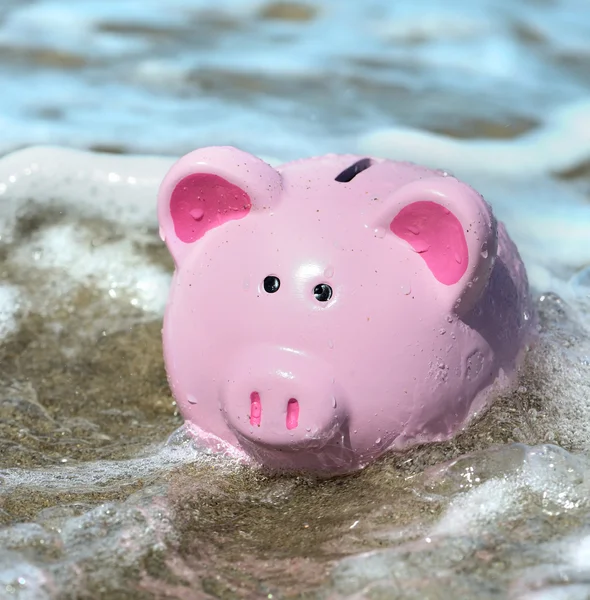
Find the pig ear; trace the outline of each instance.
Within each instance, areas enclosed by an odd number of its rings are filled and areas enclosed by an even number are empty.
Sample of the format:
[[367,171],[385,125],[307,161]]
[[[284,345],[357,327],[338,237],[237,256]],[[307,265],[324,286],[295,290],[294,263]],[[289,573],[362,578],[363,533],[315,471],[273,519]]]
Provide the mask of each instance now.
[[438,295],[449,310],[460,315],[466,313],[479,299],[488,281],[497,253],[497,235],[496,222],[488,204],[474,189],[452,177],[439,176],[415,181],[402,187],[388,199],[385,218],[390,229],[427,268],[438,287]]
[[208,147],[196,150],[186,155],[176,162],[165,176],[158,193],[158,216],[161,234],[178,267],[191,246],[211,230],[229,221],[245,217],[253,210],[268,208],[277,203],[282,187],[281,175],[269,165],[256,157],[233,147]]

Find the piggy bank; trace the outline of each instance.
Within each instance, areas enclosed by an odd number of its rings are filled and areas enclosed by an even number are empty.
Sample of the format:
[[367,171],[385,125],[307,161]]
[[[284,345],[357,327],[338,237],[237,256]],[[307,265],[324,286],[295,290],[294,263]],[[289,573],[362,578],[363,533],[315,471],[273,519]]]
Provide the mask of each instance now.
[[483,198],[472,188],[444,172],[430,170],[417,165],[351,155],[329,155],[292,162],[276,168],[247,153],[232,147],[209,147],[191,152],[174,164],[162,182],[157,199],[160,233],[174,259],[175,269],[163,324],[164,359],[171,391],[183,416],[201,436],[227,445],[271,469],[341,473],[361,468],[387,451],[450,438],[487,407],[494,396],[512,386],[532,329],[532,310],[525,270],[515,247]]

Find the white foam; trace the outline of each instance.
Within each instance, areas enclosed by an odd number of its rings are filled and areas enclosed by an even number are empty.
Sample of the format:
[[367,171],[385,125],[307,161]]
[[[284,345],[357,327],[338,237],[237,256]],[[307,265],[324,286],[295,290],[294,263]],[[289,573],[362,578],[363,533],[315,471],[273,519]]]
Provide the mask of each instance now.
[[[458,589],[463,597],[479,597],[482,581],[479,574],[471,572],[493,557],[495,553],[507,553],[500,559],[508,564],[522,542],[523,535],[529,534],[529,516],[533,514],[534,529],[544,527],[543,521],[568,513],[571,519],[581,518],[588,508],[590,463],[584,458],[577,457],[556,446],[546,445],[530,447],[518,444],[464,456],[425,476],[426,496],[418,483],[415,491],[420,496],[434,498],[445,505],[444,512],[434,525],[417,535],[413,533],[399,540],[392,547],[345,558],[336,565],[334,572],[334,586],[341,593],[334,598],[363,598],[373,589],[426,598],[434,580],[446,581],[450,589]],[[547,594],[554,581],[561,582],[559,569],[568,566],[569,582],[578,583],[574,575],[588,572],[589,541],[576,539],[536,548],[533,542],[527,544],[528,551],[535,554],[537,567],[521,571],[509,565],[509,573],[514,580],[507,597],[518,599],[549,597],[529,593]],[[588,591],[587,579],[580,577],[580,585],[574,587]],[[556,563],[539,566],[541,560],[554,558]],[[557,594],[565,593],[570,586],[555,587]],[[507,545],[504,550],[497,549],[503,542]],[[471,568],[465,571],[466,560]]]
[[191,435],[186,432],[185,428],[181,427],[172,435],[167,443],[144,448],[144,456],[127,460],[113,461],[96,461],[47,469],[28,469],[14,468],[0,470],[0,495],[9,493],[24,486],[33,493],[37,490],[58,492],[75,491],[102,491],[125,482],[145,480],[168,471],[175,467],[193,463],[214,463],[218,469],[234,468],[237,459],[227,455],[218,455],[199,445]]
[[452,502],[440,521],[432,530],[432,535],[459,535],[472,533],[475,528],[482,528],[488,526],[512,511],[519,500],[519,495],[512,481],[492,479],[464,494],[460,495]]
[[395,20],[378,21],[374,27],[378,33],[386,39],[392,39],[399,42],[411,43],[417,40],[431,39],[436,42],[445,39],[462,39],[489,34],[490,22],[468,16],[449,15],[448,13],[437,14],[430,12],[420,19],[410,16],[399,15]]
[[174,160],[154,157],[117,156],[105,154],[97,154],[63,148],[33,147],[7,155],[0,160],[0,235],[4,241],[10,240],[17,213],[31,200],[42,206],[55,202],[79,214],[99,216],[125,225],[132,230],[139,227],[156,226],[155,206],[158,187],[165,173]]
[[[169,552],[175,545],[177,533],[172,526],[173,518],[168,504],[165,477],[172,469],[189,464],[207,465],[221,475],[235,468],[237,461],[230,456],[221,456],[200,445],[185,427],[180,427],[165,443],[145,448],[143,456],[127,460],[90,462],[45,469],[5,469],[0,472],[0,497],[20,489],[31,493],[90,493],[127,488],[132,481],[143,485],[123,502],[109,502],[96,506],[80,503],[49,506],[38,513],[34,522],[13,524],[0,530],[0,560],[0,585],[13,586],[15,597],[42,599],[63,595],[65,590],[74,595],[88,588],[93,582],[100,585],[119,577],[125,568],[136,566],[141,558],[150,552]],[[17,552],[26,548],[35,558],[31,563]],[[40,548],[52,555],[51,560],[45,560],[33,551]]]
[[54,597],[55,588],[52,584],[52,579],[50,575],[18,553],[1,550],[0,555],[0,586],[3,598],[16,598],[20,600],[49,600]]
[[544,558],[544,564],[534,566],[524,570],[513,584],[513,597],[518,600],[553,600],[553,598],[570,600],[587,599],[590,593],[590,536],[585,528],[580,533],[576,533],[559,540],[543,544],[540,550]]
[[26,548],[39,560],[39,549],[52,554],[52,559],[38,564],[14,551],[0,551],[0,583],[7,598],[39,599],[63,597],[64,593],[76,598],[93,585],[103,587],[106,580],[111,584],[123,575],[124,569],[135,566],[142,557],[151,552],[164,552],[175,543],[176,535],[171,525],[172,519],[162,486],[152,486],[132,495],[124,502],[103,504],[80,513],[80,508],[66,507],[61,511],[46,509],[38,515],[38,523],[15,524],[0,531],[0,543],[7,548]]
[[559,584],[555,585],[550,585],[545,589],[528,592],[522,595],[513,596],[515,600],[587,600],[589,590],[588,585],[567,583],[562,586],[558,587]]
[[12,333],[17,329],[17,325],[16,316],[23,305],[23,303],[20,291],[14,286],[6,284],[0,284],[0,340]]
[[[509,519],[517,518],[523,511],[530,499],[531,494],[540,498],[545,510],[554,512],[575,510],[585,503],[589,488],[584,479],[590,472],[589,466],[558,446],[549,445],[529,448],[525,451],[522,464],[511,470],[499,474],[478,484],[473,482],[474,478],[469,476],[470,484],[466,493],[462,490],[453,498],[439,521],[433,528],[429,536],[453,536],[470,535],[475,536]],[[472,470],[473,466],[467,466],[466,471]]]
[[492,174],[522,177],[565,171],[574,168],[590,158],[590,101],[580,101],[557,110],[541,127],[514,139],[504,140],[459,140],[438,134],[402,127],[378,130],[361,137],[359,145],[362,152],[396,160],[406,160],[457,172],[484,172],[488,175]]
[[[506,462],[499,474],[489,473],[493,477],[480,483],[474,476],[467,477],[468,484],[466,493],[462,488],[451,501],[438,523],[433,528],[429,536],[453,536],[470,535],[475,536],[507,520],[519,517],[524,511],[532,495],[540,499],[546,512],[558,513],[562,511],[576,510],[585,504],[590,487],[584,479],[590,472],[590,465],[570,454],[558,446],[545,445],[537,447],[524,448],[523,462],[505,470],[513,459],[507,453]],[[465,464],[465,476],[470,475],[474,468],[467,459],[462,459],[460,464]],[[473,464],[477,465],[477,457]]]
[[96,289],[103,290],[110,299],[120,299],[147,312],[162,314],[166,303],[170,281],[170,273],[162,268],[150,264],[135,250],[132,237],[110,242],[93,243],[90,232],[78,224],[69,222],[44,228],[31,242],[20,245],[9,259],[17,268],[50,271],[50,276],[45,278],[46,284],[37,290],[46,300],[38,300],[48,308],[54,308],[59,297],[81,284],[93,285]]
[[586,535],[571,542],[571,546],[568,548],[565,556],[573,567],[581,569],[590,569],[590,535]]
[[587,267],[574,274],[569,281],[570,291],[570,296],[583,305],[587,310],[590,309],[590,267]]

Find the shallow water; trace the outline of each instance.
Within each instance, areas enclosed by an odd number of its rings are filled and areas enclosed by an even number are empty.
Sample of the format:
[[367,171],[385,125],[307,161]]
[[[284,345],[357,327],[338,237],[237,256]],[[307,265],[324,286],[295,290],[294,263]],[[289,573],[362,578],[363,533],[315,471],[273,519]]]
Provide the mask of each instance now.
[[[213,8],[202,2],[5,1],[0,8],[0,126],[0,261],[0,597],[14,598],[461,598],[576,599],[590,597],[590,74],[590,18],[584,1],[467,2],[323,2],[289,3],[219,0]],[[175,157],[200,145],[230,143],[277,162],[326,151],[371,153],[447,169],[482,190],[522,250],[537,300],[541,331],[540,344],[529,354],[518,389],[453,442],[389,457],[355,475],[333,480],[270,476],[199,448],[189,440],[168,390],[161,355],[160,327],[172,265],[157,233],[153,203],[159,179]],[[90,157],[76,153],[7,156],[9,152],[40,142],[110,152]],[[147,153],[165,156],[147,159],[118,155]]]

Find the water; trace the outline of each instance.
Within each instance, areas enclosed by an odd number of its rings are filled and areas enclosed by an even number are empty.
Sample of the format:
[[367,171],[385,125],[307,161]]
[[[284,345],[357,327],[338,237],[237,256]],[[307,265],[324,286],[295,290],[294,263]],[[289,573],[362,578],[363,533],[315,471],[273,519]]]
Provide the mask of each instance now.
[[[5,0],[0,7],[0,133],[0,315],[0,598],[49,598],[455,598],[574,599],[590,597],[590,160],[590,22],[584,0],[448,2],[280,2],[245,0],[142,2]],[[537,298],[541,330],[540,345],[530,353],[518,389],[453,442],[390,457],[354,476],[322,482],[307,478],[273,478],[191,444],[169,394],[161,358],[160,327],[172,265],[158,235],[153,205],[158,181],[176,156],[205,144],[235,144],[275,162],[331,151],[369,153],[421,162],[464,178],[484,193],[521,248]],[[8,157],[9,153],[37,143],[108,152],[102,155],[43,150]]]

